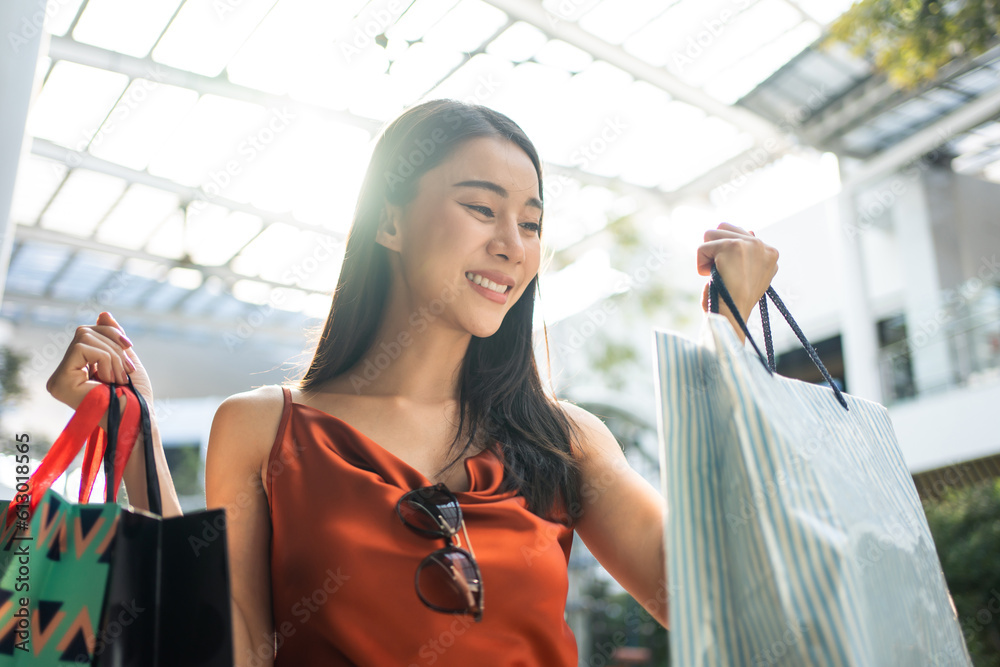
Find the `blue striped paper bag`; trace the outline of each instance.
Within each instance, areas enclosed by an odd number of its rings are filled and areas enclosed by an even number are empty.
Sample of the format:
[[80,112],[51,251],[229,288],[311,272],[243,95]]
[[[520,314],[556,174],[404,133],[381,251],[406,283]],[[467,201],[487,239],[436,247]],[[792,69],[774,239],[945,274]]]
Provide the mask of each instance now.
[[899,448],[886,410],[882,405],[845,394],[849,410],[839,405],[830,388],[769,374],[758,357],[741,345],[729,321],[722,315],[706,312],[706,324],[698,341],[654,329],[661,478],[667,503],[666,548],[671,595],[669,609],[672,664],[685,667],[716,665],[865,666],[972,665],[919,498]]

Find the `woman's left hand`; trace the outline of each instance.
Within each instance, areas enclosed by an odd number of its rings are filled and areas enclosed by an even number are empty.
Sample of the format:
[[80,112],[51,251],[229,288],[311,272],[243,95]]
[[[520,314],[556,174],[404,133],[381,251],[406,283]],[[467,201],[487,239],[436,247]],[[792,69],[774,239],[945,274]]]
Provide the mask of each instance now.
[[[750,312],[767,290],[777,270],[778,250],[760,240],[753,233],[728,223],[721,223],[716,229],[705,231],[704,242],[697,250],[697,268],[700,275],[710,276],[713,261],[744,321],[749,317]],[[719,304],[719,312],[730,318],[742,342],[744,335],[724,302]],[[709,283],[705,284],[702,300],[702,309],[708,311]]]

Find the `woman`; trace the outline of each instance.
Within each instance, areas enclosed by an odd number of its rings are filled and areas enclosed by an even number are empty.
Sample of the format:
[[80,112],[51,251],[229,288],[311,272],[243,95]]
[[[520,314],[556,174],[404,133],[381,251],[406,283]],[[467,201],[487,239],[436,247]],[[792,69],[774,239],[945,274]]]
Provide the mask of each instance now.
[[[227,508],[236,665],[577,665],[576,642],[564,619],[569,549],[574,529],[606,570],[665,627],[667,618],[662,496],[628,465],[615,438],[597,417],[544,392],[532,352],[532,317],[540,258],[543,204],[541,163],[531,142],[511,119],[485,107],[437,99],[409,109],[385,128],[377,144],[362,188],[332,306],[310,367],[294,387],[265,386],[230,397],[219,407],[212,426],[206,464],[206,506]],[[153,390],[131,343],[109,313],[102,313],[96,325],[81,326],[47,388],[56,398],[75,408],[97,380],[124,383],[127,373],[153,406]],[[696,256],[699,274],[708,275],[714,261],[741,313],[747,316],[776,273],[777,252],[740,228],[725,223],[707,232]],[[181,513],[154,423],[153,435],[166,516]],[[137,447],[124,475],[128,496],[140,507],[145,494],[142,452]],[[722,305],[741,339],[734,316]]]

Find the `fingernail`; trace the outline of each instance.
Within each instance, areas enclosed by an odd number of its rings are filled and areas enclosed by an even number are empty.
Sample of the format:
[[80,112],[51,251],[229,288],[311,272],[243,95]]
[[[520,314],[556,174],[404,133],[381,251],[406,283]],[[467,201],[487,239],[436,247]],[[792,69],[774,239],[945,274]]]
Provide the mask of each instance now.
[[120,337],[123,343],[125,343],[126,347],[130,347],[134,344],[131,341],[127,336],[122,333]]
[[134,371],[137,369],[136,368],[133,362],[127,357],[125,359],[126,363],[130,370],[130,371]]

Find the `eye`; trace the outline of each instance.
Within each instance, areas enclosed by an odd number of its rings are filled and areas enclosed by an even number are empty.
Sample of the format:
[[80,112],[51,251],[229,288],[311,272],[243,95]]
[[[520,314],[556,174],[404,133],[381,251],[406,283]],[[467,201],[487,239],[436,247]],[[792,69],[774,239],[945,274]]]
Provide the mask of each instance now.
[[494,213],[489,207],[476,205],[463,204],[463,206],[476,211],[490,218],[494,217]]
[[522,224],[526,230],[527,229],[535,233],[540,233],[540,223],[528,222]]

